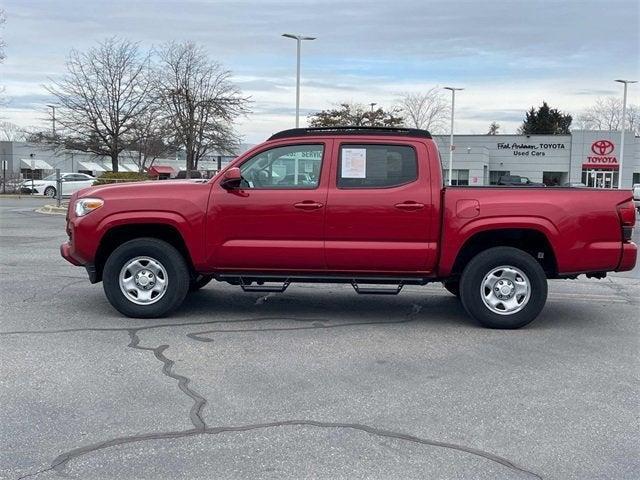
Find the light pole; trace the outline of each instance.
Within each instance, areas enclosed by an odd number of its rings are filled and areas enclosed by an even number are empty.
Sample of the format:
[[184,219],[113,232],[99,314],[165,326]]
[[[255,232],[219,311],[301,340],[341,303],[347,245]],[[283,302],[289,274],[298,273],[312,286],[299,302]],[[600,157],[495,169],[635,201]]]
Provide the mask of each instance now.
[[297,41],[297,63],[296,86],[296,128],[300,127],[299,126],[299,117],[300,95],[300,74],[301,52],[301,42],[304,40],[315,40],[317,37],[311,37],[286,33],[281,36],[294,39]]
[[622,189],[623,163],[625,130],[626,114],[627,94],[627,90],[628,84],[637,83],[637,81],[633,80],[626,80],[618,79],[614,81],[624,84],[623,105],[621,125],[621,137],[620,152],[618,184],[618,189]]
[[448,183],[450,187],[452,184],[452,176],[453,168],[452,170],[453,155],[453,151],[454,147],[453,143],[454,131],[454,120],[455,98],[455,92],[460,90],[464,90],[463,88],[451,87],[444,87],[444,89],[450,90],[452,94],[451,115],[450,140],[449,165],[449,176]]
[[372,102],[369,104],[371,108],[370,119],[370,123],[372,127],[374,123],[373,112],[374,114],[374,107],[378,104],[374,102]]
[[55,113],[56,107],[55,105],[47,104],[47,108],[48,107],[52,109],[52,130],[53,136],[55,139],[56,135],[56,118]]

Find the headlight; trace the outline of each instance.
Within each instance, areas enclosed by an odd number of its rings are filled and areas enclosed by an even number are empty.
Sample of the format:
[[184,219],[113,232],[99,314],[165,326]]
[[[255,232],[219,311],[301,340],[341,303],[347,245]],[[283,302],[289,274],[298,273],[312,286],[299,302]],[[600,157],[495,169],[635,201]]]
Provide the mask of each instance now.
[[83,216],[103,206],[104,202],[102,199],[96,198],[82,198],[76,201],[75,208],[75,212],[76,216]]

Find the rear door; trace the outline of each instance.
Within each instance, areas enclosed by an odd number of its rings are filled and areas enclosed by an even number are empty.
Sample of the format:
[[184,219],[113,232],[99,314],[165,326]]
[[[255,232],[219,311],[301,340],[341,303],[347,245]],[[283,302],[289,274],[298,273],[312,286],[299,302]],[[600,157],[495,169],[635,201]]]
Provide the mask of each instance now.
[[434,213],[429,179],[430,175],[427,148],[422,142],[406,140],[402,141],[363,141],[359,139],[350,138],[335,141],[335,156],[337,160],[333,165],[327,201],[325,245],[325,254],[328,269],[332,271],[396,273],[431,272],[435,256],[436,243],[430,241],[430,221]]
[[227,191],[218,182],[213,186],[207,222],[207,241],[211,253],[210,263],[217,269],[245,271],[322,271],[326,268],[323,250],[324,221],[332,141],[327,139],[317,140],[309,139],[304,141],[290,142],[265,147],[242,162],[239,166],[244,180],[240,189]]

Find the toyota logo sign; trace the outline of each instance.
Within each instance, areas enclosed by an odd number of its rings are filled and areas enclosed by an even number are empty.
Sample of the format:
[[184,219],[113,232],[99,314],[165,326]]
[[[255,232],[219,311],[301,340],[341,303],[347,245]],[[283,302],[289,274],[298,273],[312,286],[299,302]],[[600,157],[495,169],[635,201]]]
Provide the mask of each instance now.
[[591,145],[591,149],[594,154],[599,155],[606,155],[610,153],[614,150],[614,145],[611,141],[607,140],[598,140]]

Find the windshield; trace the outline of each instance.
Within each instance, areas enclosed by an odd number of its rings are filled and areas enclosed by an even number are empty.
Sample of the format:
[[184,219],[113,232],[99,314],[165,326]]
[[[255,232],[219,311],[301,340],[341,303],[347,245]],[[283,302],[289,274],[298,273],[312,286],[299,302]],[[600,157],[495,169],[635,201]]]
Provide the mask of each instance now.
[[55,181],[56,179],[56,174],[53,174],[48,176],[44,178],[42,179],[44,180],[51,181]]

